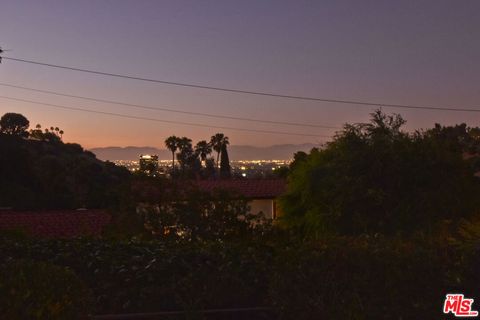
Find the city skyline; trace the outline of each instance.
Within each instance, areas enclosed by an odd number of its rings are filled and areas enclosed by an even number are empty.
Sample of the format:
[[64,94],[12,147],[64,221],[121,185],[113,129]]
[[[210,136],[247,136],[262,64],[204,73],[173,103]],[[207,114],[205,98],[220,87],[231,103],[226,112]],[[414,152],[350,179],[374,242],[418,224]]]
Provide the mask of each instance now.
[[[0,44],[5,51],[4,56],[67,66],[169,81],[278,94],[448,108],[479,108],[480,67],[476,60],[480,53],[480,46],[476,40],[480,34],[480,22],[476,16],[480,2],[427,1],[418,3],[372,1],[358,2],[325,1],[320,3],[300,2],[196,2],[60,1],[5,1],[0,12],[0,27],[3,32]],[[191,137],[195,141],[207,139],[216,132],[224,132],[235,145],[267,146],[282,143],[323,143],[338,129],[306,127],[228,119],[216,119],[197,115],[135,109],[127,106],[88,101],[0,86],[0,95],[20,99],[105,112],[101,115],[62,109],[19,101],[0,99],[0,113],[15,112],[24,114],[34,127],[38,122],[47,127],[58,126],[65,130],[65,141],[81,143],[85,148],[128,145],[163,147],[163,140],[172,134]],[[28,64],[5,59],[0,66],[1,83],[100,99],[193,112],[278,122],[304,123],[339,128],[345,123],[366,122],[375,107],[269,97],[182,87],[101,76]],[[448,125],[464,122],[471,126],[479,126],[480,113],[384,108],[385,113],[401,113],[407,121],[406,130],[432,127],[435,122]],[[112,116],[108,112],[143,118],[152,118],[173,122],[165,123]],[[299,133],[319,137],[263,133],[256,130]],[[211,126],[255,130],[249,132],[217,128]],[[177,122],[198,124],[205,127],[181,125]]]

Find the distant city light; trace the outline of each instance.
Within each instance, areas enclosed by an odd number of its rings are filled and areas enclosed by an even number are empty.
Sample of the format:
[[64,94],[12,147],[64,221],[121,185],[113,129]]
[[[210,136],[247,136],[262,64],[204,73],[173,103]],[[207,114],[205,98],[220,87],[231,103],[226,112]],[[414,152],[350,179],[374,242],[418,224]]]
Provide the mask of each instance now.
[[[278,169],[284,167],[288,167],[292,160],[230,160],[233,175],[239,177],[266,177],[270,176]],[[153,161],[158,171],[154,174],[158,175],[162,175],[170,169],[172,165],[172,160],[157,160],[159,156],[151,155],[143,155],[137,160],[112,160],[116,165],[123,166],[132,172],[140,171],[140,163],[142,162],[144,166]],[[174,161],[178,164],[177,160]]]

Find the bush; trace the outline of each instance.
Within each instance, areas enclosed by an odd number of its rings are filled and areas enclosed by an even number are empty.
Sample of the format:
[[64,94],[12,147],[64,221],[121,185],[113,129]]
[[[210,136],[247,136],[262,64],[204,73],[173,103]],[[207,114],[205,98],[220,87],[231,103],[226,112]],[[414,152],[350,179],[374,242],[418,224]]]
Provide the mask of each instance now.
[[[457,269],[459,252],[447,248],[434,246],[424,243],[360,238],[352,240],[336,240],[287,248],[282,254],[278,255],[270,287],[270,294],[273,305],[279,309],[282,319],[439,319],[442,315],[442,304],[446,293],[458,291],[468,293],[470,278],[462,278],[461,271]],[[465,267],[470,266],[470,271],[473,266],[470,260],[463,260],[461,264]]]
[[267,246],[254,243],[226,244],[199,244],[185,243],[167,244],[156,241],[148,242],[128,242],[124,243],[94,240],[22,241],[5,240],[0,242],[1,260],[9,257],[16,259],[26,258],[45,261],[61,266],[67,266],[73,270],[91,290],[95,296],[94,307],[95,314],[117,313],[152,312],[166,310],[195,310],[213,308],[248,307],[266,304],[270,261],[273,249]]
[[53,265],[49,263],[24,260],[11,261],[1,266],[0,275],[0,295],[2,298],[0,301],[0,313],[6,319],[85,319],[91,305],[88,290],[75,274],[67,268]]
[[[103,240],[0,240],[0,264],[2,259],[30,259],[52,263],[60,267],[50,270],[63,270],[63,266],[71,268],[91,290],[95,297],[92,306],[96,314],[152,312],[171,310],[187,310],[193,312],[204,309],[274,306],[281,319],[441,319],[442,302],[447,292],[460,292],[469,297],[478,295],[478,270],[480,258],[478,243],[467,247],[414,240],[358,237],[327,240],[311,243],[292,243],[287,240],[268,245],[252,241],[233,243],[222,242],[210,243],[163,243],[159,241],[139,242],[111,242]],[[31,267],[21,278],[49,279],[53,276],[42,271],[41,275]],[[64,282],[52,279],[49,291],[65,290]],[[14,274],[14,268],[10,268],[10,274]]]

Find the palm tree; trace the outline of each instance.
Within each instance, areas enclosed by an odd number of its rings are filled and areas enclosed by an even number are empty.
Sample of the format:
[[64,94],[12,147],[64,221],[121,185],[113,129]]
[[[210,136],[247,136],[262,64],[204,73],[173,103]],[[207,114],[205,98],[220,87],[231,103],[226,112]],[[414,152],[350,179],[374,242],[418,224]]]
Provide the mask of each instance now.
[[214,151],[218,152],[217,153],[216,167],[218,168],[219,166],[219,159],[220,153],[224,145],[226,145],[225,146],[229,144],[229,138],[223,135],[225,134],[222,133],[218,133],[211,137],[211,141],[210,143]]
[[201,160],[204,162],[205,162],[208,155],[212,152],[212,148],[211,144],[204,140],[202,140],[197,143],[195,147],[195,152],[199,155]]
[[192,156],[193,156],[192,140],[186,137],[181,137],[183,138],[178,138],[177,145],[179,151],[177,154],[177,160],[179,161],[183,173],[185,172],[185,168],[188,163],[193,160]]
[[174,135],[169,137],[165,140],[165,145],[169,151],[170,150],[172,153],[172,167],[173,173],[175,170],[175,152],[177,151],[178,147],[179,138]]
[[182,138],[177,138],[177,146],[180,151],[188,149],[191,145],[192,140],[186,137],[180,137]]

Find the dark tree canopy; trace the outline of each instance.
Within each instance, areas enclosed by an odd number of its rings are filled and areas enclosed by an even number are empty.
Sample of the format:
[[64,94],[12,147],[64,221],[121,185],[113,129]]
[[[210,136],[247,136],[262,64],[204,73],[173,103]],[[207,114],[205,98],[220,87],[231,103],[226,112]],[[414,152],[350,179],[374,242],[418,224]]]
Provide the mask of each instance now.
[[[479,179],[474,176],[475,171],[470,162],[465,160],[462,143],[466,139],[452,131],[458,130],[463,134],[465,129],[437,128],[428,131],[409,134],[401,131],[401,126],[406,122],[398,115],[388,116],[377,110],[372,116],[372,122],[365,124],[347,125],[336,137],[321,150],[314,149],[306,157],[299,154],[291,170],[288,193],[282,199],[286,223],[303,229],[314,234],[336,233],[353,235],[366,233],[407,234],[414,232],[432,230],[440,221],[449,220],[457,221],[472,214],[478,209],[480,196]],[[451,134],[456,139],[439,139],[439,135]]]
[[202,161],[206,161],[207,158],[210,153],[211,155],[212,149],[212,147],[210,143],[204,140],[202,140],[197,143],[195,147],[195,151],[199,156]]
[[0,132],[11,135],[22,136],[27,136],[28,132],[27,131],[29,126],[29,122],[27,118],[20,114],[16,113],[5,113],[0,119]]
[[231,176],[231,170],[228,153],[226,144],[225,143],[222,147],[221,152],[220,171],[220,176],[223,178],[230,178]]

